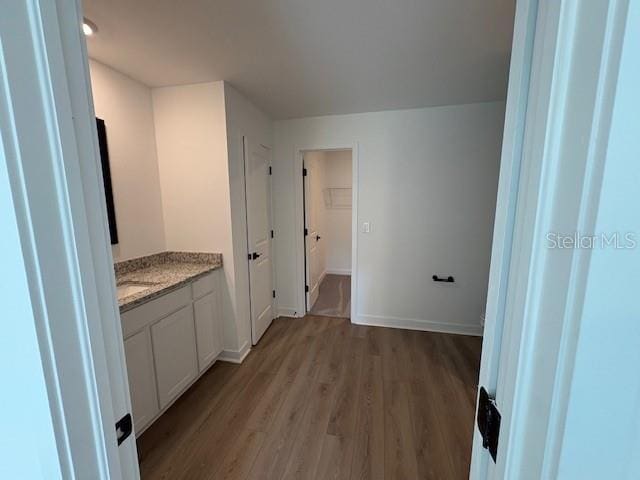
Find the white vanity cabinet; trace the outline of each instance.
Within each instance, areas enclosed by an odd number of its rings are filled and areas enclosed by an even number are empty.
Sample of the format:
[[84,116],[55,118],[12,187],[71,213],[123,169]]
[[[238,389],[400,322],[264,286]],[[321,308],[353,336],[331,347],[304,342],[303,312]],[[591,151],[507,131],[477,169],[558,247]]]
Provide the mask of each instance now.
[[153,348],[153,357],[155,362],[157,386],[160,408],[166,408],[198,375],[197,354],[193,308],[189,305],[155,323],[151,327],[151,332]]
[[223,350],[223,337],[220,298],[217,283],[210,281],[215,279],[205,277],[193,283],[195,325],[196,330],[199,372],[202,372],[208,368]]
[[223,348],[223,335],[219,285],[220,270],[216,270],[186,285],[125,312],[121,316],[134,425],[136,436],[140,434],[216,361]]
[[134,423],[134,431],[141,431],[155,418],[159,411],[151,342],[149,330],[145,329],[124,340],[124,346],[127,363],[127,369],[132,408],[132,415]]

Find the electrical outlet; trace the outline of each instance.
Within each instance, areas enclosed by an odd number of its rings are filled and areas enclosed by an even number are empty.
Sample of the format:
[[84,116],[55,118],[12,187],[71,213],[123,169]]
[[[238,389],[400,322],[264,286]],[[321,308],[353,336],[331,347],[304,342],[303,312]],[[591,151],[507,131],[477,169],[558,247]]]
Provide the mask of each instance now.
[[368,222],[364,222],[363,225],[363,233],[370,233],[370,223]]

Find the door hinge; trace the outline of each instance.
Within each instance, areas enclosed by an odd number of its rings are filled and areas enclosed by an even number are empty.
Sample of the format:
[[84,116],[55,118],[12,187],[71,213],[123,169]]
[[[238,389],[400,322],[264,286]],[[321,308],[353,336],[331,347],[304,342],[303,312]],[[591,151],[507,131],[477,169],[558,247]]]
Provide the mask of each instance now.
[[123,417],[115,424],[117,442],[119,446],[121,444],[129,437],[133,430],[133,426],[131,414],[129,412]]
[[268,174],[271,175],[272,175],[272,168],[273,167],[269,166]]
[[271,230],[270,232],[271,238],[274,238],[274,230]]
[[304,228],[304,236],[308,236],[308,229],[306,228]]
[[305,285],[305,292],[309,292],[309,286],[307,285]]
[[496,462],[500,429],[501,415],[498,409],[494,398],[490,397],[485,388],[481,386],[479,394],[478,402],[477,425],[483,440],[483,447],[489,450],[492,459]]
[[272,298],[276,298],[276,291],[274,290],[272,290]]
[[306,174],[308,173],[306,168],[303,168],[303,177],[308,175]]

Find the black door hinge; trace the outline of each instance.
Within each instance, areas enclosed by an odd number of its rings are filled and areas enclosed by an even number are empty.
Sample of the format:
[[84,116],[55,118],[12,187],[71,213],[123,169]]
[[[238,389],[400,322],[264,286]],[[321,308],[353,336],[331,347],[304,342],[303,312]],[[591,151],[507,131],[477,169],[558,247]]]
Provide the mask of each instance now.
[[271,230],[270,232],[271,238],[274,238],[274,230]]
[[477,425],[483,440],[483,447],[489,450],[492,459],[496,462],[500,429],[501,415],[498,409],[494,398],[490,397],[485,388],[481,386],[479,394],[478,402]]
[[306,168],[303,168],[303,177],[308,175],[306,174],[308,173]]
[[268,174],[271,175],[272,175],[272,168],[273,167],[269,166]]
[[131,414],[129,412],[123,417],[115,424],[117,443],[119,445],[125,441],[133,431],[133,426]]
[[272,298],[276,298],[276,291],[274,290],[272,290]]
[[306,228],[304,228],[304,236],[308,236],[308,229]]
[[305,292],[309,292],[309,286],[307,285],[305,285]]

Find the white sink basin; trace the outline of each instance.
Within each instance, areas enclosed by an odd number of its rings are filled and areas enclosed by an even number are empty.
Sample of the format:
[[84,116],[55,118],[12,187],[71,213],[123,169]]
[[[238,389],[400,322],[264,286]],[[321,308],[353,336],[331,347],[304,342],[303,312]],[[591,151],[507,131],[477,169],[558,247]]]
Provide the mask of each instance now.
[[137,294],[149,289],[152,285],[139,284],[131,283],[124,283],[124,284],[117,286],[117,298],[120,300],[131,295]]

